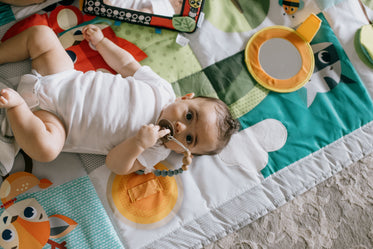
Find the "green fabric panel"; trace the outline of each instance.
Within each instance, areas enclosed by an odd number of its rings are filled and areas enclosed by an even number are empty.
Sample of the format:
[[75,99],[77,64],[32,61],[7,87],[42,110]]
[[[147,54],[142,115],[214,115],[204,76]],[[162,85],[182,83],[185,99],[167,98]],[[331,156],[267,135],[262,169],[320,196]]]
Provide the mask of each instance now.
[[244,59],[244,52],[240,52],[236,54],[212,65],[204,69],[205,74],[206,74],[220,99],[229,105],[235,102],[239,99],[244,96],[257,84],[251,76],[248,71],[245,64]]
[[363,3],[368,7],[373,10],[373,0],[362,0]]
[[[234,4],[234,0],[233,1],[229,0],[206,0],[204,7],[205,19],[207,20],[218,29],[225,32],[243,32],[252,30],[252,28],[245,18],[239,7]],[[250,0],[249,2],[254,2]]]
[[238,118],[250,111],[266,97],[269,91],[256,83],[249,73],[244,62],[243,56],[244,58],[243,51],[214,64],[204,69],[204,70],[183,78],[174,82],[172,85],[177,96],[181,96],[187,93],[193,92],[198,96],[207,96],[216,97],[224,101],[229,106],[234,117]]
[[354,45],[356,52],[361,60],[365,63],[364,64],[372,69],[373,69],[373,65],[368,58],[364,53],[364,52],[361,46],[360,39],[361,29],[360,29],[355,33],[354,40]]
[[202,70],[199,72],[194,74],[177,81],[172,84],[174,90],[176,95],[178,96],[182,96],[188,93],[194,92],[196,96],[203,96],[218,97],[213,87],[212,87],[210,82]]
[[127,40],[135,44],[149,56],[140,63],[143,65],[148,65],[158,74],[169,82],[173,82],[197,72],[202,69],[194,54],[188,45],[183,47],[176,43],[177,32],[169,30],[163,29],[160,34],[155,33],[155,28],[126,23],[122,23],[118,26],[112,25],[112,28],[117,36]]
[[255,0],[230,0],[232,1],[236,1],[242,9],[244,16],[249,24],[252,28],[255,28],[261,24],[267,16],[269,9],[270,5],[270,1],[268,0],[263,0],[259,1]]
[[258,84],[256,84],[247,94],[230,105],[229,106],[229,107],[234,118],[238,118],[242,116],[254,108],[266,97],[269,92],[269,90],[265,88]]
[[255,81],[250,75],[243,60],[243,51],[235,55],[217,63],[199,72],[176,81],[172,85],[177,96],[181,96],[188,93],[193,92],[198,96],[207,96],[216,97],[227,103],[234,117],[238,118],[250,111],[262,101],[267,95],[269,91],[258,84]]

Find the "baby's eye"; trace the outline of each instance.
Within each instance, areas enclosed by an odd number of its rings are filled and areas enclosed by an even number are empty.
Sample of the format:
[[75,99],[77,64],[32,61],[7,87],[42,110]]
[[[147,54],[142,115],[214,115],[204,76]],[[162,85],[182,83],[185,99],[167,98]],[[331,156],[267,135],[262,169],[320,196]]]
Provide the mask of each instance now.
[[190,119],[191,121],[193,117],[193,113],[189,111],[186,115],[186,119],[190,121]]
[[187,144],[191,144],[193,141],[193,136],[191,135],[187,135],[186,138],[186,142]]

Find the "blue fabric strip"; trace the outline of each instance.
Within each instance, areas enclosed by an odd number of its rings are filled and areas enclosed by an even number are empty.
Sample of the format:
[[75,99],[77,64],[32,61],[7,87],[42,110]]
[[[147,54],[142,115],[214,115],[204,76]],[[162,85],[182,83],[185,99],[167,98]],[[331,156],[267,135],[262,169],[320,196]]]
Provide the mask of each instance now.
[[316,2],[321,10],[324,10],[341,2],[345,0],[316,0]]

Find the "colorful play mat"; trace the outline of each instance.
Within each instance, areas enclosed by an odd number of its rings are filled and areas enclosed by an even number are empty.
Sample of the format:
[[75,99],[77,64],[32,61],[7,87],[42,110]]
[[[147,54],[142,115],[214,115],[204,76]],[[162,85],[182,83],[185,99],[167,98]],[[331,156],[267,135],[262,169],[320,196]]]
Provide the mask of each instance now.
[[[232,138],[226,148],[216,155],[195,156],[187,172],[176,176],[157,176],[152,173],[143,175],[115,175],[105,166],[105,155],[62,153],[54,162],[40,163],[18,153],[9,176],[5,172],[0,192],[2,197],[0,245],[4,248],[26,248],[32,242],[39,248],[201,248],[273,211],[356,161],[373,152],[373,97],[372,36],[372,27],[363,13],[359,1],[343,0],[297,0],[289,1],[267,0],[206,0],[203,9],[203,16],[195,33],[183,33],[88,15],[79,9],[79,1],[69,0],[60,1],[48,0],[41,4],[21,8],[0,5],[0,34],[3,41],[32,25],[47,25],[54,30],[79,71],[97,70],[115,73],[99,55],[95,48],[83,39],[81,29],[87,24],[97,24],[107,37],[119,46],[131,52],[141,64],[149,66],[158,74],[169,82],[178,97],[188,93],[219,98],[227,104],[234,117],[240,121],[241,128]],[[30,60],[0,66],[0,87],[16,87],[21,76],[31,70]],[[170,170],[181,167],[182,156],[172,152],[167,159],[156,166],[160,170]],[[365,0],[367,15],[373,17],[373,2]],[[0,136],[1,147],[14,140]],[[0,110],[0,123],[5,123],[5,112]]]

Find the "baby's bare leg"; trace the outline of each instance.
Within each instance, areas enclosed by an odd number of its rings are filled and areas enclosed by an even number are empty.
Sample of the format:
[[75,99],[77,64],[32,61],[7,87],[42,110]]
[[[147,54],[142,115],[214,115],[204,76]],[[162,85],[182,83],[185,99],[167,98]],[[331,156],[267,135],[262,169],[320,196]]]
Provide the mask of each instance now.
[[[32,112],[19,94],[15,91],[11,89],[3,89],[0,93],[0,108],[6,108],[9,121],[16,140],[19,146],[32,158],[38,161],[50,161],[56,158],[60,152],[64,144],[66,135],[64,127],[60,120],[54,115],[45,111]],[[53,31],[48,26],[33,26],[0,44],[0,64],[19,61],[32,58],[32,67],[38,71],[41,75],[47,75],[73,69],[73,64],[70,58],[65,51]]]
[[33,26],[0,44],[0,64],[21,61],[30,58],[32,59],[32,67],[38,71],[42,75],[48,75],[68,70],[74,68],[73,62],[65,51],[54,32],[47,26],[39,25],[41,26]]
[[55,159],[61,151],[64,144],[66,135],[64,127],[60,120],[54,115],[46,111],[38,111],[33,113],[29,108],[23,99],[15,90],[7,88],[0,91],[0,108],[6,108],[9,121],[11,125],[13,133],[18,144],[29,156],[35,160],[43,162],[47,162]]

